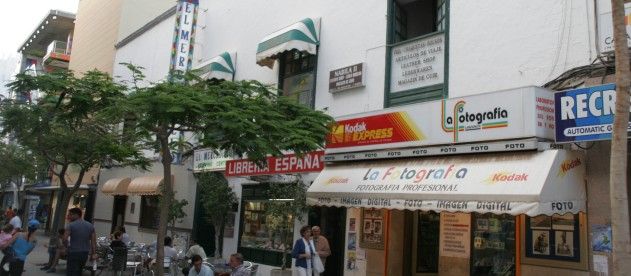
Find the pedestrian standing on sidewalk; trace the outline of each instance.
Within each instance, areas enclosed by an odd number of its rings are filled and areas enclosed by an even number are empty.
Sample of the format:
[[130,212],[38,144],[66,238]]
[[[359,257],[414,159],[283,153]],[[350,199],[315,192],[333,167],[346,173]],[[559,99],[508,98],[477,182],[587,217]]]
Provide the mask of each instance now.
[[313,276],[313,258],[317,256],[315,251],[313,242],[311,234],[311,227],[307,225],[301,228],[300,231],[301,239],[296,240],[291,254],[292,258],[296,259],[295,264],[295,271],[298,276]]
[[16,208],[15,215],[10,219],[9,223],[14,226],[14,230],[15,228],[18,232],[19,231],[22,229],[22,221],[20,217],[22,215],[22,211],[17,209]]
[[88,259],[93,260],[98,256],[95,255],[96,245],[96,240],[94,226],[90,223],[82,219],[82,210],[79,208],[73,208],[68,211],[70,223],[66,226],[66,230],[64,237],[67,241],[69,237],[69,243],[67,257],[67,276],[82,276],[82,271]]
[[[327,238],[321,234],[321,230],[319,226],[313,226],[312,229],[313,242],[314,242],[316,254],[321,260],[323,267],[324,267],[326,262],[326,258],[331,255],[331,250]],[[314,274],[316,274],[315,271]]]

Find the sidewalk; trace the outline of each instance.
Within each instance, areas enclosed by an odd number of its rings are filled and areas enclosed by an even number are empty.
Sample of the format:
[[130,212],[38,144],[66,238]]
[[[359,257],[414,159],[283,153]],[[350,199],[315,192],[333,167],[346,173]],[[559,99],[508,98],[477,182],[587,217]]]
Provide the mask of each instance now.
[[[43,246],[48,244],[49,236],[39,229],[35,234],[35,237],[37,241],[37,244],[35,248],[28,256],[26,260],[23,275],[34,276],[44,276],[65,275],[66,270],[65,261],[61,259],[56,268],[56,273],[47,273],[39,269],[43,266],[38,266],[37,264],[47,263],[48,259],[48,253],[47,248]],[[83,276],[90,276],[90,271],[84,271]],[[102,275],[108,275],[107,273]]]

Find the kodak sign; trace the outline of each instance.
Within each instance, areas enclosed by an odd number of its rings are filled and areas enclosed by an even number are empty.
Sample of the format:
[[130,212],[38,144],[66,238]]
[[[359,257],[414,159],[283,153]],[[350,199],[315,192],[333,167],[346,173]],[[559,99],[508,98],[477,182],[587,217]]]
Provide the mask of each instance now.
[[327,148],[337,148],[357,146],[394,143],[423,140],[424,136],[412,121],[406,112],[402,111],[339,121],[332,126],[327,141]]

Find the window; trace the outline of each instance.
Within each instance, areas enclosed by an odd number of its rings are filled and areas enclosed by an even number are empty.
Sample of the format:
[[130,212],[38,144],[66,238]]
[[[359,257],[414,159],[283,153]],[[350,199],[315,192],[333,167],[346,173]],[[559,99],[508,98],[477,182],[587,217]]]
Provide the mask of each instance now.
[[[244,185],[242,192],[239,245],[238,252],[243,254],[245,259],[258,263],[274,266],[281,266],[282,262],[282,255],[285,248],[290,250],[293,245],[293,218],[289,217],[287,228],[290,232],[286,234],[287,240],[282,239],[280,233],[274,233],[270,232],[268,227],[270,223],[278,223],[267,218],[265,214],[266,203],[269,202],[268,191],[269,184]],[[288,253],[286,261],[289,267],[291,264],[291,257]]]
[[159,213],[159,196],[142,196],[141,198],[140,211],[139,228],[152,229],[158,229]]
[[[272,221],[265,215],[266,203],[265,201],[244,201],[244,215],[243,228],[241,239],[241,246],[250,248],[261,249],[271,251],[277,251],[281,252],[292,247],[291,235],[286,235],[285,240],[281,237],[280,233],[274,233],[269,230],[268,226],[273,223],[279,223],[281,222]],[[286,229],[293,230],[293,218],[289,217],[285,226]]]
[[473,213],[473,235],[471,255],[471,276],[484,275],[515,275],[515,256],[516,244],[515,217],[508,215],[484,214]]
[[394,23],[393,37],[391,43],[395,43],[404,41],[435,32],[444,31],[446,26],[445,17],[446,15],[445,0],[395,0],[393,4],[393,25]]
[[284,52],[279,59],[280,64],[279,87],[282,91],[283,95],[295,99],[298,103],[303,104],[309,107],[314,107],[315,91],[315,79],[317,55],[312,55],[308,53],[292,50],[293,51]]
[[448,12],[448,0],[391,0],[389,21],[388,50],[387,54],[389,66],[386,71],[387,77],[386,106],[391,106],[423,101],[434,100],[444,98],[446,94],[444,85],[446,72],[445,61],[446,51],[446,36]]
[[569,214],[548,216],[542,215],[534,217],[526,217],[526,256],[532,258],[550,259],[580,262],[580,254],[579,223],[578,215]]

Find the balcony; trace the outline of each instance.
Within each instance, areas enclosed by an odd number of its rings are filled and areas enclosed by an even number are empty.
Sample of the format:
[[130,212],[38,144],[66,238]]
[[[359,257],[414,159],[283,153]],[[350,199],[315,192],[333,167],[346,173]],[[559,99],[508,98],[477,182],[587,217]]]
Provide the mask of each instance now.
[[70,58],[70,52],[67,48],[67,43],[62,41],[55,40],[48,45],[46,53],[43,59],[44,66],[67,69],[69,64]]

